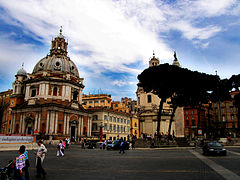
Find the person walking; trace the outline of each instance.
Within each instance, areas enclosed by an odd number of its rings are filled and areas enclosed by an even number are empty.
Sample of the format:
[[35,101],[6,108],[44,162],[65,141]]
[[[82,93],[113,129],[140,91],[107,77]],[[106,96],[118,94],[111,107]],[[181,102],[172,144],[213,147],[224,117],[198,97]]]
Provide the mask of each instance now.
[[124,155],[125,152],[124,151],[124,141],[122,139],[120,142],[120,153],[119,151],[120,155],[122,151]]
[[61,153],[61,156],[64,156],[64,153],[62,152],[63,146],[61,139],[59,143],[57,146],[57,156],[58,158]]
[[15,165],[14,180],[25,180],[25,179],[23,175],[23,170],[25,166],[25,161],[26,159],[24,153],[24,149],[20,147],[19,152],[18,150],[19,155],[16,159]]
[[64,152],[66,145],[66,144],[64,140],[62,142],[62,149],[61,149],[63,154],[65,154],[65,150]]
[[47,150],[45,146],[43,145],[43,141],[39,140],[41,141],[38,142],[39,148],[37,152],[35,152],[36,156],[36,165],[37,173],[36,177],[41,177],[41,175],[43,175],[43,179],[44,177],[45,179],[46,173],[42,166],[43,165],[43,161],[44,161]]
[[135,149],[135,141],[133,137],[132,142],[132,149]]
[[25,165],[24,169],[25,173],[25,179],[28,180],[29,180],[29,170],[28,170],[30,166],[29,160],[28,157],[28,151],[27,151],[25,146],[23,145],[19,148],[22,149],[23,153],[24,151],[25,159]]

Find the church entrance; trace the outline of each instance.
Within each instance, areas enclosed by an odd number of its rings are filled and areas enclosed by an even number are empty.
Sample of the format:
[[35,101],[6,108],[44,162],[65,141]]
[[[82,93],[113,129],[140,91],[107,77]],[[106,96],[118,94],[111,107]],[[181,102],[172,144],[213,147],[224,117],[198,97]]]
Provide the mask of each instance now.
[[32,127],[28,127],[27,130],[27,134],[33,134],[33,131]]
[[76,131],[76,127],[75,126],[71,126],[71,141],[74,142],[76,141],[75,133]]

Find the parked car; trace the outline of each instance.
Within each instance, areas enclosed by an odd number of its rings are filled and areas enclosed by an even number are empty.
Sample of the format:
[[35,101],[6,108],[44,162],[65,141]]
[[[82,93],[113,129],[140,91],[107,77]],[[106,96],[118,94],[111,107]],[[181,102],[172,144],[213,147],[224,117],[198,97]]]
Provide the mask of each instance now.
[[[120,149],[120,145],[121,141],[119,140],[113,140],[112,143],[108,144],[107,145],[107,150],[119,150]],[[124,149],[127,150],[129,149],[129,143],[125,141],[124,142]]]
[[222,155],[226,156],[227,155],[227,151],[219,142],[213,141],[215,142],[209,142],[205,143],[205,144],[202,149],[203,150],[203,154],[206,155]]

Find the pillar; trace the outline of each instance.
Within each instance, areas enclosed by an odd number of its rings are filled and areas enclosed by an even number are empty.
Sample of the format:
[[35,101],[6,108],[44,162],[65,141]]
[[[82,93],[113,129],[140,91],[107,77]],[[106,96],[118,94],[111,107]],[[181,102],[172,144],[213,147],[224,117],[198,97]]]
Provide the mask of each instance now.
[[58,122],[58,111],[56,111],[55,114],[55,129],[54,133],[57,134]]
[[46,134],[50,133],[49,132],[49,123],[50,111],[47,111],[47,117],[46,130]]

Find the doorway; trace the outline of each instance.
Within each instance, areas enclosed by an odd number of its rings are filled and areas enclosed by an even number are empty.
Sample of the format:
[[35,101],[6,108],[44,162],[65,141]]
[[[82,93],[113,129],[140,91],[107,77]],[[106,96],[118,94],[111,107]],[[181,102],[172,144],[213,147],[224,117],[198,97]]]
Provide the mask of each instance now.
[[75,126],[71,126],[71,141],[74,142],[76,141],[75,132],[76,127]]

